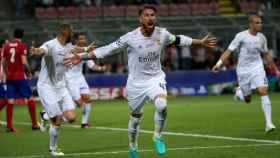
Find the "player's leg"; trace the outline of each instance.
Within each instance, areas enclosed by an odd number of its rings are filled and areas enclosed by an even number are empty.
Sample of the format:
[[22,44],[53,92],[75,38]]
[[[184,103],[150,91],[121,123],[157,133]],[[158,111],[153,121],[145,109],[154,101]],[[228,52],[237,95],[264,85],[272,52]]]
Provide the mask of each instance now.
[[166,96],[167,95],[163,94],[155,97],[153,102],[156,109],[154,117],[155,126],[154,129],[154,139],[159,138],[161,138],[161,134],[164,127],[167,115],[167,101]]
[[245,101],[245,100],[244,96],[240,87],[238,87],[240,86],[236,87],[235,91],[234,100],[239,101],[237,100]]
[[265,121],[266,125],[265,128],[265,132],[269,132],[274,130],[275,128],[275,127],[272,122],[272,116],[271,103],[268,94],[268,83],[267,79],[265,75],[265,74],[264,70],[263,72],[259,72],[254,74],[255,75],[252,82],[252,86],[257,87],[257,90],[261,98],[262,108],[262,109],[264,113]]
[[0,98],[0,111],[5,107],[7,103],[6,104],[6,99],[4,98]]
[[53,90],[51,86],[47,85],[38,85],[37,87],[40,100],[41,100],[42,105],[48,116],[51,123],[50,122],[49,135],[49,151],[51,155],[56,156],[60,156],[65,155],[58,149],[57,144],[59,133],[60,126],[62,121],[63,113],[61,109],[60,108],[60,102],[62,101],[62,97],[57,94],[61,94],[54,90]]
[[138,94],[130,90],[127,90],[127,95],[128,103],[130,111],[130,115],[128,125],[128,129],[129,147],[129,153],[131,158],[137,158],[139,157],[138,152],[138,137],[140,128],[140,124],[143,113],[143,107],[146,99],[145,94],[143,94],[135,98],[136,95]]
[[84,103],[84,105],[82,107],[82,117],[81,128],[89,128],[90,126],[89,121],[88,121],[90,116],[91,110],[91,99],[89,93],[85,93],[81,94],[81,97]]
[[91,101],[92,101],[90,95],[90,90],[88,85],[84,77],[81,79],[80,94],[81,98],[83,101],[84,105],[82,107],[82,117],[81,128],[88,128],[90,127],[89,120],[88,122],[92,108]]
[[28,81],[24,79],[25,80],[19,80],[17,84],[17,88],[19,92],[20,96],[20,97],[25,98],[26,98],[27,103],[28,107],[28,109],[32,124],[32,129],[35,130],[39,129],[39,128],[36,115],[36,105],[35,101],[32,96],[32,91],[30,86],[29,85]]
[[268,94],[268,87],[262,86],[264,87],[259,87],[257,88],[258,92],[261,97],[262,109],[264,113],[266,125],[265,130],[265,132],[270,132],[274,130],[275,129],[275,125],[272,122],[272,111],[271,104]]
[[239,85],[240,89],[240,92],[243,96],[245,103],[249,103],[248,104],[251,102],[251,98],[252,90],[251,85],[249,81],[245,81],[247,82],[240,82],[240,87]]
[[15,95],[17,95],[15,82],[10,80],[8,80],[6,81],[7,89],[6,93],[7,101],[6,117],[7,127],[7,132],[16,132],[16,130],[13,126],[13,111],[14,101],[17,96]]
[[49,130],[50,141],[49,144],[49,151],[52,156],[63,156],[64,154],[58,147],[57,143],[58,141],[59,131],[61,127],[62,117],[62,115],[58,115],[60,116],[56,116],[52,118],[50,118],[50,122],[51,122]]
[[73,123],[75,120],[76,119],[75,104],[67,90],[65,89],[67,93],[66,94],[63,98],[62,100],[62,104],[63,118],[64,122]]
[[7,103],[6,98],[6,92],[4,86],[4,84],[0,82],[0,111],[5,107]]
[[162,135],[161,135],[164,128],[167,116],[167,99],[166,83],[163,77],[162,79],[160,79],[154,80],[154,82],[153,86],[148,93],[149,98],[151,98],[156,109],[155,111],[154,118],[154,134],[153,139],[155,144],[156,150],[159,155],[162,155],[166,153],[165,143],[163,139],[162,140]]

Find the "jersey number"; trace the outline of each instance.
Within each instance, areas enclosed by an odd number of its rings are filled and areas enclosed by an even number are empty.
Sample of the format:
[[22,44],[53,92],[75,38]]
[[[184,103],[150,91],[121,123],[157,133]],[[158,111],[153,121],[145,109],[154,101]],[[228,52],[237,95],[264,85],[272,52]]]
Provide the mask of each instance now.
[[11,55],[10,62],[13,63],[15,62],[15,58],[16,52],[15,48],[11,48],[10,51]]

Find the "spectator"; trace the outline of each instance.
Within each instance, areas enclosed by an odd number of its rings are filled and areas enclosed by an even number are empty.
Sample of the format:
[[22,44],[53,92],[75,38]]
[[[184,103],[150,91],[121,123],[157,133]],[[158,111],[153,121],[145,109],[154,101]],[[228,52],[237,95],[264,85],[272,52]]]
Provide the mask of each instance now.
[[179,64],[180,62],[180,69],[187,70],[189,70],[191,65],[191,59],[192,61],[191,56],[191,51],[189,47],[181,47],[181,54]]

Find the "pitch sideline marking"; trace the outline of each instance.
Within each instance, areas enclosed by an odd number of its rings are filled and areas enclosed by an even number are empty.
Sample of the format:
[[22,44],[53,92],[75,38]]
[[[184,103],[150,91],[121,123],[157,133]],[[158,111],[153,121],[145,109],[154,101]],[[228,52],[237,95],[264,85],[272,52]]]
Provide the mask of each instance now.
[[[163,132],[163,135],[176,136],[190,137],[203,138],[213,139],[230,140],[237,141],[250,142],[263,143],[276,144],[280,144],[280,141],[276,140],[266,140],[262,139],[244,138],[233,137],[223,136],[219,136],[204,134],[194,134],[190,133],[172,132]],[[119,131],[123,131],[127,132],[128,130],[125,128],[118,128],[102,127],[98,126],[96,127],[89,127],[91,128],[101,130]],[[153,134],[153,131],[145,130],[140,130],[141,133]],[[80,128],[80,126],[78,125],[69,125],[69,124],[64,127]],[[19,122],[15,124],[24,125],[30,125],[30,123],[24,122]],[[1,121],[0,123],[1,125]]]
[[[167,151],[171,151],[186,150],[192,150],[209,149],[223,149],[236,148],[253,147],[269,146],[273,146],[278,145],[280,144],[250,144],[248,145],[233,145],[215,146],[198,146],[190,147],[172,148],[167,148]],[[128,153],[128,151],[120,150],[120,151],[102,152],[95,152],[79,153],[75,153],[65,154],[64,157],[73,156],[81,156],[98,155],[102,155],[117,154],[121,154]],[[37,158],[48,157],[51,155],[26,155],[24,156],[3,157],[0,157],[1,158]],[[143,149],[138,151],[142,153],[145,152],[154,152],[154,150],[152,149]]]

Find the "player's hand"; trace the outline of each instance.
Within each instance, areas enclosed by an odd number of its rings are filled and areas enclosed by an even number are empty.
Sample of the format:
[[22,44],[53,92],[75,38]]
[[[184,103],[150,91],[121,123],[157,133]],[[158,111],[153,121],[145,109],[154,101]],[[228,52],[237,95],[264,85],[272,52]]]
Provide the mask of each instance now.
[[72,54],[72,53],[68,55],[64,58],[63,62],[65,66],[67,66],[71,67],[71,66],[79,64],[81,61],[81,57],[77,54]]
[[96,42],[93,42],[88,46],[87,51],[87,52],[91,52],[98,47],[97,46],[95,43]]
[[210,33],[209,32],[206,36],[201,39],[202,46],[203,44],[204,46],[212,48],[216,46],[217,42],[217,38],[213,37],[212,38]]
[[218,66],[217,63],[214,67],[213,65],[212,72],[214,73],[218,73],[220,70],[220,66]]
[[76,54],[84,53],[85,51],[85,47],[79,47],[78,46],[74,47],[71,51],[71,53]]
[[33,57],[33,55],[36,55],[36,51],[37,51],[35,47],[31,46],[30,51],[29,51]]
[[26,74],[28,79],[31,80],[33,75],[32,74],[31,72],[27,72]]

